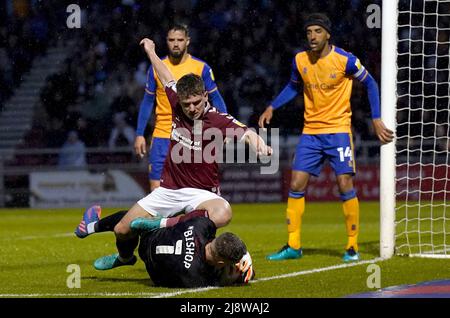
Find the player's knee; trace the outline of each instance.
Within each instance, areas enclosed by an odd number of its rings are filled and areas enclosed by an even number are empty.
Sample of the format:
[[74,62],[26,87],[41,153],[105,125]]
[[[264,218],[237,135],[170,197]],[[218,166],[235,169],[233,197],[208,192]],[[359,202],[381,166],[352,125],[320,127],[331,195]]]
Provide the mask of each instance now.
[[210,211],[208,211],[209,215],[209,217],[215,224],[218,228],[223,227],[230,223],[230,222],[232,218],[232,211],[231,207],[228,202],[224,201],[224,203],[219,206],[216,207]]
[[352,176],[348,175],[343,175],[338,177],[338,185],[340,193],[345,193],[353,189],[353,183]]
[[308,183],[309,178],[309,174],[301,172],[293,171],[292,174],[290,184],[290,190],[296,192],[301,192],[305,191],[306,188]]
[[131,233],[131,230],[129,225],[122,223],[124,222],[119,222],[114,228],[114,232],[117,237],[124,238],[128,237]]
[[306,182],[305,184],[304,180],[296,179],[293,178],[291,181],[290,186],[290,190],[297,192],[300,192],[305,191],[306,187]]

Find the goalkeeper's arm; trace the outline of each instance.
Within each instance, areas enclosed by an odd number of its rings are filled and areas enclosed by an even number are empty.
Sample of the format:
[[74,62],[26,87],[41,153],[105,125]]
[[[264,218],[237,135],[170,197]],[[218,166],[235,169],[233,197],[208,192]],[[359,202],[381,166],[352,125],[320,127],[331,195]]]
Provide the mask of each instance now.
[[167,67],[161,60],[156,53],[155,49],[155,45],[153,41],[145,37],[139,44],[144,47],[145,51],[151,62],[155,70],[157,75],[164,87],[166,86],[166,84],[172,81],[175,81],[175,78]]

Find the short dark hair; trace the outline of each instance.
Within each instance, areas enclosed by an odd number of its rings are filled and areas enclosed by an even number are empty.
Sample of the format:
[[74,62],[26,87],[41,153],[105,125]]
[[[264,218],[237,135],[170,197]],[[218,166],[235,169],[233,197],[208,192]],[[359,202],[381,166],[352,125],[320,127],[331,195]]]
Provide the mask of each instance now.
[[331,27],[332,27],[330,19],[324,14],[322,13],[311,13],[306,19],[306,21],[304,25],[305,32],[307,28],[312,25],[318,25],[324,28],[325,29],[331,34]]
[[173,31],[181,31],[185,33],[186,37],[189,37],[189,29],[187,25],[182,23],[174,23],[169,27],[168,32]]
[[176,85],[177,90],[177,94],[182,100],[191,96],[200,95],[204,94],[205,88],[204,82],[202,78],[195,74],[191,73],[186,75],[185,75],[179,79]]
[[214,246],[214,253],[219,257],[225,261],[228,261],[234,263],[238,262],[244,255],[247,251],[246,245],[238,236],[234,234],[229,232],[225,232],[216,238]]

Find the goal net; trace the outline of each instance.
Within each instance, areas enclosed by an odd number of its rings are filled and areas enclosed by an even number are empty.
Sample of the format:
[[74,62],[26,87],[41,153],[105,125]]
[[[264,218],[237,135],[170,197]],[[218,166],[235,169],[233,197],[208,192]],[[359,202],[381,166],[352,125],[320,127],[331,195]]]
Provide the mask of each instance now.
[[432,257],[450,257],[450,169],[449,162],[450,140],[450,56],[450,0],[397,0],[396,85],[396,111],[395,180],[394,254],[401,255]]

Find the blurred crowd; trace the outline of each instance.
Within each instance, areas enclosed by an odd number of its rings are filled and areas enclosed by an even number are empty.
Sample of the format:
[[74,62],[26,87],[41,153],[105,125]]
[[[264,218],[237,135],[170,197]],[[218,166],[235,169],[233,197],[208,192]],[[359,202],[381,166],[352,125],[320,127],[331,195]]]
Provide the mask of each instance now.
[[13,91],[20,83],[25,72],[28,71],[34,58],[44,54],[46,48],[54,42],[55,38],[52,34],[57,28],[56,24],[57,18],[54,8],[56,1],[45,1],[38,7],[29,5],[26,1],[2,1],[0,4],[0,106],[10,97]]
[[[10,63],[1,62],[0,67],[7,65],[15,70],[6,80],[14,84],[15,72],[23,73],[29,65],[28,59],[16,58],[21,54],[30,54],[30,50],[23,47],[32,44],[37,47],[31,51],[39,55],[57,34],[65,39],[76,40],[76,45],[62,72],[47,79],[46,87],[41,93],[41,100],[47,119],[36,122],[32,131],[34,147],[60,147],[66,142],[69,132],[76,132],[80,140],[88,147],[104,146],[109,147],[129,145],[133,139],[141,100],[143,96],[148,61],[138,43],[145,36],[155,40],[158,52],[161,56],[166,54],[165,36],[170,25],[175,22],[188,24],[192,41],[188,52],[206,61],[213,69],[216,80],[229,112],[250,126],[256,127],[259,115],[289,80],[292,60],[296,52],[306,46],[305,34],[302,26],[306,15],[313,12],[325,12],[333,23],[332,42],[357,56],[379,83],[380,77],[380,29],[367,29],[366,22],[367,16],[366,7],[381,0],[345,0],[341,1],[197,0],[188,1],[176,0],[110,0],[106,1],[77,1],[83,11],[81,29],[62,29],[52,35],[49,31],[56,20],[48,7],[53,5],[61,7],[66,1],[48,1],[46,6],[36,5],[36,10],[28,14],[27,19],[8,16],[6,22],[0,24],[0,38],[3,42],[6,33],[8,47],[0,47],[0,61],[6,57]],[[356,138],[360,140],[374,140],[370,124],[370,110],[366,92],[361,84],[355,82],[352,99],[353,121]],[[299,135],[303,119],[302,113],[303,98],[297,98],[275,113],[271,126],[280,128],[283,135]],[[28,65],[20,65],[11,62],[19,60]],[[5,74],[2,69],[0,81],[5,81]],[[147,134],[151,133],[152,126],[148,125]],[[58,21],[65,25],[65,19]],[[17,30],[13,25],[21,25]],[[15,84],[5,86],[12,88]]]

